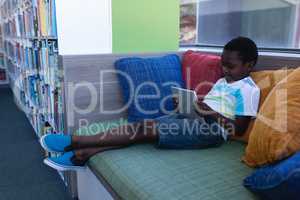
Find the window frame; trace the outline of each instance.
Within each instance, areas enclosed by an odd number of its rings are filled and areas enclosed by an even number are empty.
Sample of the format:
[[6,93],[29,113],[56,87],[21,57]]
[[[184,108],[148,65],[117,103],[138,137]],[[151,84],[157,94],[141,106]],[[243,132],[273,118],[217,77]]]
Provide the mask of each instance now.
[[[266,55],[275,53],[290,55],[300,54],[300,46],[297,48],[287,48],[261,47],[258,46],[258,51],[261,52],[265,52],[266,54]],[[179,48],[199,48],[199,50],[203,48],[210,49],[221,49],[221,51],[224,47],[224,45],[214,45],[197,43],[193,44],[180,44],[180,40],[179,43]],[[195,2],[196,6],[196,15],[198,21],[199,13],[199,2],[198,0]],[[196,41],[199,41],[199,25],[200,24],[196,23],[196,31],[197,29]],[[300,7],[299,5],[298,11],[294,11],[296,12],[300,12]],[[298,17],[300,21],[300,13],[299,13]],[[180,5],[181,7],[181,4]],[[299,33],[300,35],[300,32]]]
[[[299,49],[297,48],[292,49],[290,48],[274,48],[258,47],[258,51],[261,52],[272,53],[276,53],[293,54],[300,54],[300,47]],[[221,45],[212,45],[194,44],[181,44],[180,43],[179,48],[195,48],[200,49],[204,48],[211,49],[221,49],[221,50],[225,47]]]

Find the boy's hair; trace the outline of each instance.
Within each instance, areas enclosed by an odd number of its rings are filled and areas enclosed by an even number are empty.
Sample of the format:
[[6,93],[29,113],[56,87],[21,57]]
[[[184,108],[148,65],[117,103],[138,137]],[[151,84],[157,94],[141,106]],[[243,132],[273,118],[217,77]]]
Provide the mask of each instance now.
[[258,50],[256,45],[255,42],[250,39],[246,37],[240,37],[242,36],[235,38],[230,41],[224,46],[224,50],[234,51],[238,51],[242,61],[243,61],[243,63],[254,61],[254,65],[256,64],[258,57]]

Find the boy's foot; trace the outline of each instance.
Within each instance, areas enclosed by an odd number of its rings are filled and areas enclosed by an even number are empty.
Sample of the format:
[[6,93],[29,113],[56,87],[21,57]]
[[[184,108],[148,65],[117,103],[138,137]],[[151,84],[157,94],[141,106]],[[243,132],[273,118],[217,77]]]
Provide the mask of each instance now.
[[75,160],[75,156],[73,152],[73,151],[65,153],[61,156],[57,157],[51,157],[44,159],[44,163],[49,166],[59,171],[63,171],[78,170],[82,170],[86,168],[84,164],[85,163],[79,163],[75,164],[71,161],[74,160]]
[[70,135],[58,134],[49,134],[42,136],[40,139],[40,143],[41,145],[46,151],[51,152],[56,152],[60,153],[64,152],[69,149],[70,149],[72,141],[71,142],[71,137]]

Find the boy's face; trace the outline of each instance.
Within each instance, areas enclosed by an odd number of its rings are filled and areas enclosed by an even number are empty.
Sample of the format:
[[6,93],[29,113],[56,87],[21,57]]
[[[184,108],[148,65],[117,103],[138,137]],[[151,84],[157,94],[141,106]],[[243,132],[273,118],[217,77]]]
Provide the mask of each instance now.
[[243,63],[243,62],[239,56],[239,52],[238,51],[234,51],[224,50],[222,54],[221,61],[225,77],[226,81],[230,83],[231,82],[237,81],[249,76],[249,74],[253,65],[253,62]]

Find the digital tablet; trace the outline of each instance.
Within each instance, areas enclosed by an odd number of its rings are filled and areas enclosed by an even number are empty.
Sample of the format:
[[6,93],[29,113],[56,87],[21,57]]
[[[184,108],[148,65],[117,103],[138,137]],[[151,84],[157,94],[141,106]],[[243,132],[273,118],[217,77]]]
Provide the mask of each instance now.
[[178,112],[184,116],[193,118],[198,117],[198,115],[195,110],[195,104],[197,100],[197,95],[195,91],[193,90],[186,89],[177,87],[172,87],[172,91],[173,95],[178,97],[178,105],[179,109]]

